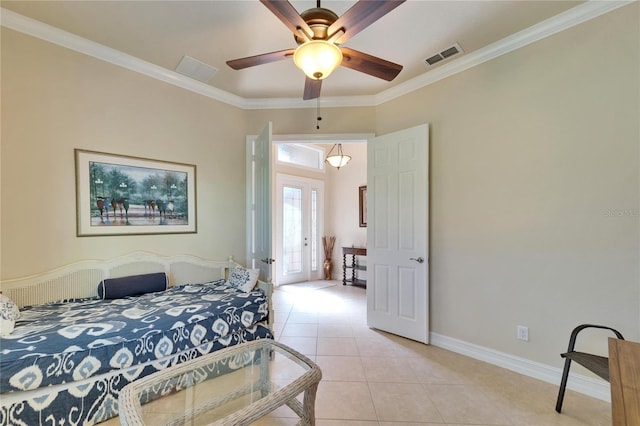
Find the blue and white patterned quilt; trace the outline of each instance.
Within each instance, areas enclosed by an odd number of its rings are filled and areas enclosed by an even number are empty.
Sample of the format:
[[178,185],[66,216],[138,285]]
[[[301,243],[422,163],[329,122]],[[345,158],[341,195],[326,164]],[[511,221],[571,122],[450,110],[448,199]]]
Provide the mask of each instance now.
[[[269,330],[255,325],[268,317],[268,301],[263,292],[258,290],[247,293],[226,286],[221,281],[207,284],[176,286],[162,292],[111,300],[90,299],[76,300],[24,308],[13,333],[0,339],[0,392],[25,391],[65,383],[76,382],[110,372],[128,369],[129,373],[123,377],[103,381],[110,388],[101,392],[101,406],[95,409],[105,411],[101,413],[84,413],[76,419],[67,418],[66,424],[90,424],[94,422],[87,417],[107,418],[114,414],[117,393],[128,382],[153,372],[215,350],[245,341],[271,337]],[[91,394],[96,394],[95,383],[89,384],[68,388],[69,396],[84,401],[81,406],[82,411],[91,404]],[[57,395],[27,404],[28,411],[39,411],[37,405],[49,406]],[[0,419],[7,420],[15,415],[16,408],[1,407]],[[139,370],[135,370],[135,365],[145,364]],[[50,423],[41,417],[38,423]],[[59,423],[60,417],[53,422]]]

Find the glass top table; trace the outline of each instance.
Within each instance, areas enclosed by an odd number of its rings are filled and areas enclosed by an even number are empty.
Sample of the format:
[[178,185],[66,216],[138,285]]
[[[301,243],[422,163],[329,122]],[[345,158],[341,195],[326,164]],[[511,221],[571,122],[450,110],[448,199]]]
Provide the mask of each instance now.
[[[121,425],[247,425],[286,404],[300,417],[299,425],[315,425],[314,407],[317,388],[322,375],[318,366],[308,358],[288,347],[270,339],[261,339],[220,350],[157,372],[133,382],[123,388],[119,397],[119,412]],[[303,393],[302,402],[296,397]]]

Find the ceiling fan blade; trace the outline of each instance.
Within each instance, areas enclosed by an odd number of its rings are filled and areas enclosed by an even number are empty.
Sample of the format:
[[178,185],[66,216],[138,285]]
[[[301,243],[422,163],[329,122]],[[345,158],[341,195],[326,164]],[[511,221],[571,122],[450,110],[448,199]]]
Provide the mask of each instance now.
[[345,67],[371,75],[391,82],[400,72],[403,68],[403,66],[350,48],[341,47],[343,58],[341,65]]
[[317,80],[306,77],[303,98],[305,100],[315,99],[320,97],[321,88],[322,84],[322,80]]
[[337,44],[343,43],[400,5],[407,0],[360,0],[333,23],[327,30],[328,38],[331,40],[333,36],[342,30],[343,34],[339,35],[332,41]]
[[287,0],[260,0],[262,4],[263,4],[291,30],[295,34],[299,34],[308,41],[313,37],[314,33],[297,11]]
[[287,49],[284,50],[258,55],[242,58],[226,61],[227,65],[236,70],[242,69],[255,66],[278,61],[286,59],[292,56],[295,50],[296,49]]

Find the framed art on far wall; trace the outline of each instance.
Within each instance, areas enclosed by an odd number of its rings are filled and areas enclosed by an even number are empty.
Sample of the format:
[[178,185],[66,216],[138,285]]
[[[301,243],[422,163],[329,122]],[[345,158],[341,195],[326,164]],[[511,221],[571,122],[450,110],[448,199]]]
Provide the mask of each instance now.
[[359,227],[367,227],[367,186],[360,186],[359,189]]
[[170,162],[75,149],[76,181],[77,236],[131,235],[150,234],[197,233],[196,218],[196,165]]

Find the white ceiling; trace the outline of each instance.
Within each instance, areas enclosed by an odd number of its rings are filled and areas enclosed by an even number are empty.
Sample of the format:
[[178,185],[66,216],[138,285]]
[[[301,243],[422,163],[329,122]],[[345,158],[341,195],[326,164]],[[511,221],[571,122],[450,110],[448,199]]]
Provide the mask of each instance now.
[[[185,54],[219,69],[209,82],[212,87],[247,100],[294,98],[301,99],[304,85],[304,74],[289,60],[236,71],[225,65],[227,60],[296,47],[292,34],[267,8],[256,0],[225,1],[2,1],[1,7],[169,70],[174,70]],[[456,57],[455,61],[493,45],[510,36],[575,7],[584,6],[582,1],[553,0],[481,1],[441,1],[409,0],[346,42],[346,46],[404,65],[404,69],[392,83],[341,67],[323,82],[321,98],[332,98],[373,96],[421,77],[443,65],[428,67],[423,60],[457,41],[465,53]],[[323,0],[322,5],[341,15],[356,1]],[[292,4],[299,12],[315,6],[316,1],[292,0]]]

